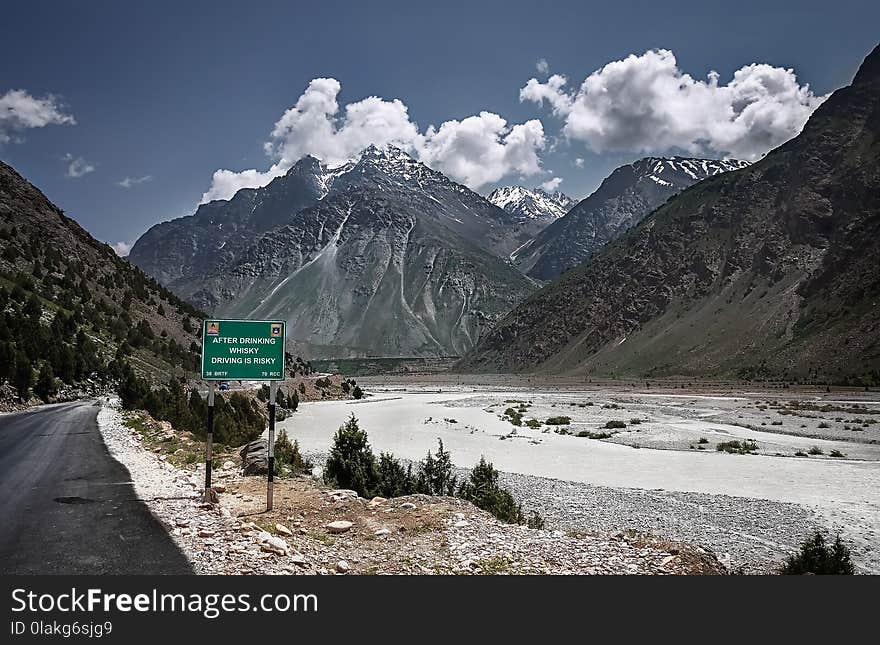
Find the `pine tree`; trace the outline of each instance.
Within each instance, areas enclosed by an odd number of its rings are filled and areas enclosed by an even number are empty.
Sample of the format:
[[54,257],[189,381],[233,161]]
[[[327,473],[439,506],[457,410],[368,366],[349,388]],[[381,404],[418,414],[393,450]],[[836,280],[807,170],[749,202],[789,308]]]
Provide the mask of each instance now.
[[30,398],[30,389],[34,381],[33,369],[29,360],[23,353],[19,352],[16,361],[14,375],[14,385],[17,391],[19,403]]
[[48,403],[50,399],[57,391],[57,383],[51,367],[48,362],[42,362],[36,383],[34,386],[34,391],[44,402]]

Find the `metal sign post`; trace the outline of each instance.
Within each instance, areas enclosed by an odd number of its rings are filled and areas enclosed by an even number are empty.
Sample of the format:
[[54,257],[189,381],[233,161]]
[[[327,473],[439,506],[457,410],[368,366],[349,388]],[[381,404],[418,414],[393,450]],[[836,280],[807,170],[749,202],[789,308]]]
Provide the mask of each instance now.
[[214,405],[215,383],[211,382],[209,386],[208,397],[207,428],[205,474],[205,479],[204,502],[209,503],[213,503],[213,494],[211,481],[212,471],[212,459],[214,415]]
[[268,471],[267,494],[267,510],[271,511],[273,509],[274,477],[275,455],[274,456],[275,438],[276,396],[278,384],[275,380],[270,383],[270,391],[268,408],[269,418],[268,443]]
[[214,414],[215,381],[270,381],[267,510],[273,509],[275,412],[275,405],[278,382],[285,379],[285,341],[286,323],[281,321],[234,320],[208,319],[203,322],[201,376],[203,380],[209,381],[206,460],[205,502],[214,502],[216,498],[211,487],[212,450]]

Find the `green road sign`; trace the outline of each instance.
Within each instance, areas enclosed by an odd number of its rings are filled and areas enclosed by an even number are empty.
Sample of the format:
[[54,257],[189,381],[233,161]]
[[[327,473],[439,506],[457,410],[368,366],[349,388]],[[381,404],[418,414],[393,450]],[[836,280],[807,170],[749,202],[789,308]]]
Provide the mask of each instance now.
[[206,380],[284,380],[284,356],[285,323],[281,321],[263,321],[207,319],[203,324],[202,349],[202,378]]

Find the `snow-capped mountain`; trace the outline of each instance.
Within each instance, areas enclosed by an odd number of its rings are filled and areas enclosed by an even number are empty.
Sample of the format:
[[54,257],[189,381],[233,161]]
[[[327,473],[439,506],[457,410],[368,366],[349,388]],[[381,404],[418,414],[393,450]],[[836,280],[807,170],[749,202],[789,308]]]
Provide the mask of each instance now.
[[505,186],[494,190],[487,196],[487,200],[518,218],[542,221],[548,223],[564,216],[576,202],[560,191],[549,193],[539,188],[530,189],[520,186]]
[[609,175],[595,192],[570,209],[567,214],[550,224],[534,237],[512,253],[510,258],[521,271],[539,280],[550,280],[579,264],[604,245],[615,239],[675,194],[704,179],[748,166],[748,162],[737,160],[719,160],[677,157],[648,157],[618,168]]
[[345,164],[330,168],[310,156],[298,161],[286,174],[262,188],[239,190],[232,198],[201,205],[194,215],[158,224],[145,233],[132,248],[129,259],[182,296],[215,315],[238,317],[279,317],[287,320],[289,337],[298,344],[324,348],[311,353],[338,356],[348,353],[380,355],[450,355],[465,352],[488,325],[534,289],[536,285],[504,260],[522,242],[520,228],[512,216],[469,189],[428,168],[396,147],[370,147]]

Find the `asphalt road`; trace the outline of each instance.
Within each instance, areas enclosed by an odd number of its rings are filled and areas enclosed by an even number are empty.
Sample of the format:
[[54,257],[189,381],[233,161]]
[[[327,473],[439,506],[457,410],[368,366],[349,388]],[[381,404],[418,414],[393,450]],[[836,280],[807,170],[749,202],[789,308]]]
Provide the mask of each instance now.
[[0,416],[0,574],[193,574],[190,564],[143,502],[137,498],[127,469],[110,456],[97,427],[97,407],[88,401],[42,407],[28,412]]

